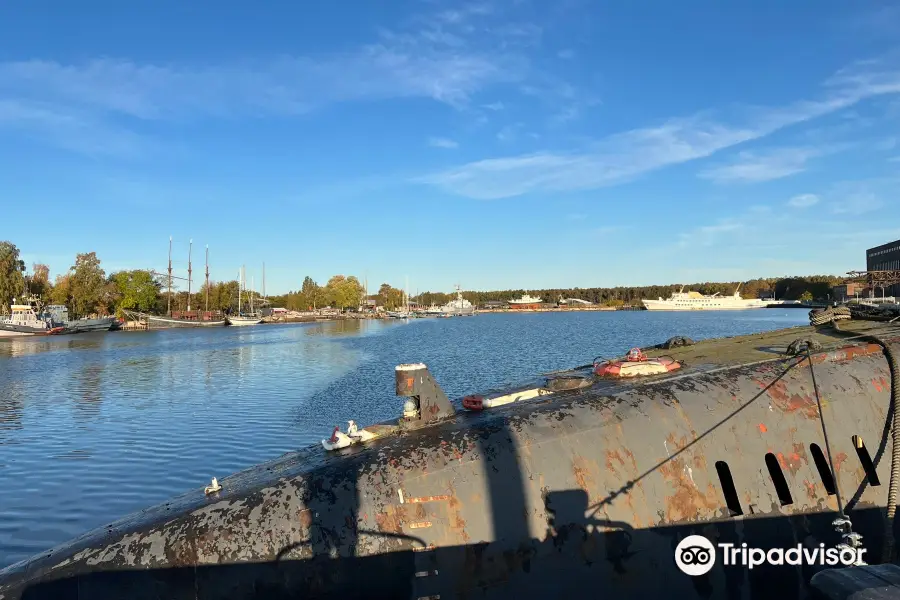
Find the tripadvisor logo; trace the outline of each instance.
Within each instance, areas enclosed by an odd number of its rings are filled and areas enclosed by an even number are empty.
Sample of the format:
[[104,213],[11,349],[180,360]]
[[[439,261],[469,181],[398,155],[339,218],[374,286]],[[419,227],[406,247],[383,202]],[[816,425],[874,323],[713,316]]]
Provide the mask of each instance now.
[[[751,547],[744,543],[737,545],[730,543],[721,543],[716,545],[721,553],[723,566],[745,566],[749,569],[763,565],[792,565],[849,566],[865,564],[863,559],[866,549],[862,548],[855,549],[848,547],[826,548],[824,544],[820,544],[816,547],[807,547],[801,544],[788,548],[774,548],[767,550]],[[683,539],[675,549],[675,562],[679,569],[687,575],[696,576],[707,574],[713,567],[717,559],[717,549],[705,536],[691,535]]]

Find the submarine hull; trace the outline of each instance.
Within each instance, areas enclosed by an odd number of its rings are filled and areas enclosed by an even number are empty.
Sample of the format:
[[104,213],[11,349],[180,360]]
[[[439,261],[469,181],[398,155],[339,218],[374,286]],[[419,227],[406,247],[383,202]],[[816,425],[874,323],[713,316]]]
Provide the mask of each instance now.
[[[892,443],[887,427],[892,372],[880,346],[867,343],[845,344],[807,358],[772,355],[749,363],[705,364],[701,344],[693,352],[695,369],[646,381],[595,385],[481,413],[458,413],[440,423],[327,454],[319,447],[306,449],[221,480],[222,490],[207,496],[201,489],[117,522],[0,572],[0,600],[108,598],[410,598],[414,599],[558,597],[595,592],[607,597],[658,598],[806,597],[810,577],[825,566],[731,566],[718,561],[707,574],[692,577],[681,572],[674,561],[676,545],[688,535],[702,535],[714,542],[762,548],[833,547],[841,538],[832,525],[840,501],[862,539],[866,562],[880,562]],[[767,340],[750,336],[743,342],[758,350]]]

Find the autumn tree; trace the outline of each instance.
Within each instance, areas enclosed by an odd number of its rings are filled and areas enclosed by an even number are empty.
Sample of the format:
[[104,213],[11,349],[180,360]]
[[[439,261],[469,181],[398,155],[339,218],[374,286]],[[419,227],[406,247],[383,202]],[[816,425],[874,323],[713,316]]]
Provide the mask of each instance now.
[[100,266],[101,261],[97,257],[95,251],[84,254],[78,254],[74,265],[71,269],[71,281],[70,279],[72,309],[73,317],[77,318],[98,310],[103,299],[106,281],[105,273]]
[[7,241],[0,241],[0,311],[7,312],[14,298],[20,297],[25,292],[25,280],[24,276],[25,264],[20,258],[20,251],[15,245]]
[[49,295],[49,301],[53,304],[66,306],[70,310],[72,309],[71,298],[71,275],[67,273],[68,274],[58,275],[52,288]]
[[49,268],[46,264],[34,263],[32,266],[32,274],[29,279],[28,284],[29,291],[39,297],[42,302],[46,302],[49,298],[52,285],[49,280]]

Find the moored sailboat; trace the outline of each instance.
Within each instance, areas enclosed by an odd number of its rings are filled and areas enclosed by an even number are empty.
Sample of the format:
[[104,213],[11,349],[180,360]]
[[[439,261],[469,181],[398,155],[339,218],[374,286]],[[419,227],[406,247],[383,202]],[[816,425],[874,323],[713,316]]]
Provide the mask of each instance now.
[[242,310],[242,296],[245,289],[245,268],[242,266],[239,276],[238,311],[237,315],[230,315],[226,317],[229,324],[235,326],[248,326],[260,324],[262,320],[261,316],[253,310],[253,290],[250,290],[250,311],[245,314]]

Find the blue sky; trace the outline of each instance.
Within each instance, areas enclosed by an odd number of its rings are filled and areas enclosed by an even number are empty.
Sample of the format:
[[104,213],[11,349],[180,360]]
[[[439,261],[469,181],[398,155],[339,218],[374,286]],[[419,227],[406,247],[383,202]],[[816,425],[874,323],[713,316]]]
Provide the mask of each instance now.
[[47,261],[53,276],[67,269],[77,252],[96,251],[107,269],[164,268],[169,236],[175,237],[176,269],[186,269],[188,239],[195,240],[195,273],[202,273],[202,249],[209,244],[213,279],[234,278],[243,263],[259,282],[265,261],[269,294],[297,288],[307,273],[322,282],[337,272],[401,286],[408,275],[412,290],[490,289],[632,285],[848,271],[864,267],[864,249],[900,237],[900,8],[887,2],[664,1],[628,2],[515,0],[352,2],[62,2],[45,4],[13,0],[0,7],[0,187],[4,208],[0,238],[15,241],[29,261]]

